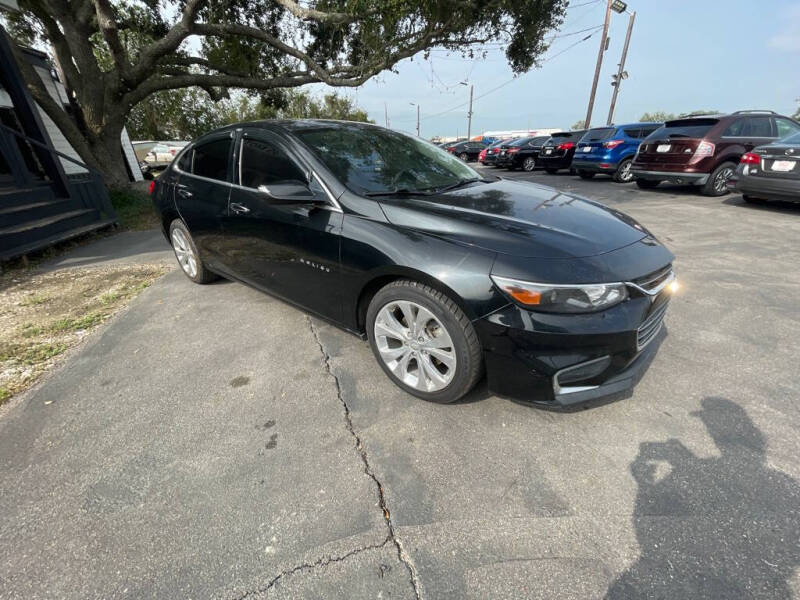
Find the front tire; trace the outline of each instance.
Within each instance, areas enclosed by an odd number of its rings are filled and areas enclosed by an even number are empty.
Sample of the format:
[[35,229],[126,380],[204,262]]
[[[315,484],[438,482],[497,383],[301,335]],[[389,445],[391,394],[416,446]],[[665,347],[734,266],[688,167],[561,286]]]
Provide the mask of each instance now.
[[460,159],[465,162],[468,162],[468,158],[469,158],[467,153],[462,153],[458,155],[459,159]]
[[218,276],[207,269],[200,258],[193,240],[187,227],[181,219],[174,219],[170,225],[170,241],[179,264],[187,277],[196,283],[201,284],[206,284],[218,279]]
[[393,382],[405,391],[426,401],[441,403],[454,403],[471,390],[483,374],[482,350],[472,323],[452,299],[431,287],[415,281],[399,280],[388,284],[374,296],[367,309],[366,328],[371,348],[378,363]]
[[707,196],[716,197],[728,194],[730,191],[727,186],[728,179],[735,173],[736,166],[733,162],[723,162],[712,172],[707,181],[702,188],[702,193]]
[[536,161],[534,157],[526,157],[523,162],[522,167],[526,172],[533,172],[536,167]]

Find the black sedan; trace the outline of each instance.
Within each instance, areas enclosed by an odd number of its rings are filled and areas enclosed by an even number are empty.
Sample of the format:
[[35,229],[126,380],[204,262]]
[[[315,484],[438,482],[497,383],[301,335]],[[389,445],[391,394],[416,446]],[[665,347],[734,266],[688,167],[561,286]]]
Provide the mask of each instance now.
[[736,173],[728,181],[728,188],[741,192],[745,201],[764,200],[776,200],[800,202],[800,132],[780,141],[758,147],[752,151],[743,155]]
[[543,145],[539,157],[538,166],[543,167],[547,173],[554,174],[560,170],[566,168],[570,168],[576,149],[577,144],[587,130],[579,130],[554,133]]
[[513,170],[520,168],[528,172],[532,171],[536,168],[539,155],[542,147],[550,138],[550,136],[532,137],[522,138],[509,143],[505,149],[501,149],[496,161],[497,167],[503,167]]
[[480,153],[486,146],[486,145],[480,142],[464,141],[447,147],[448,152],[455,155],[463,161],[466,162],[477,160]]
[[393,382],[410,393],[429,401],[452,402],[469,392],[485,372],[492,392],[541,403],[572,404],[632,387],[658,345],[652,343],[661,328],[674,282],[671,253],[640,224],[616,210],[538,185],[504,180],[488,181],[457,158],[422,140],[370,124],[310,120],[306,121],[267,121],[234,125],[207,134],[187,147],[151,188],[164,231],[185,274],[194,282],[206,283],[221,275],[263,290],[368,339],[377,362]]

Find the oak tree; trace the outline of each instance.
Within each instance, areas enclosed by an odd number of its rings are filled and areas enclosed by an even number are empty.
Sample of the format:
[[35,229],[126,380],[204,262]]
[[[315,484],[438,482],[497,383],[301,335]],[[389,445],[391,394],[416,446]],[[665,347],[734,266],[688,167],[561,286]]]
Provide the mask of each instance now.
[[127,116],[141,101],[163,90],[199,88],[213,98],[225,97],[232,88],[264,92],[316,83],[337,87],[357,87],[384,70],[395,68],[398,62],[436,47],[469,53],[476,44],[500,43],[515,74],[532,68],[547,47],[545,33],[561,25],[568,0],[64,0],[18,0],[21,12],[13,18],[8,31],[22,44],[32,37],[47,40],[60,67],[78,113],[75,121],[55,104],[30,66],[20,59],[27,85],[38,104],[53,119],[85,162],[101,171],[112,186],[128,181],[119,142]]

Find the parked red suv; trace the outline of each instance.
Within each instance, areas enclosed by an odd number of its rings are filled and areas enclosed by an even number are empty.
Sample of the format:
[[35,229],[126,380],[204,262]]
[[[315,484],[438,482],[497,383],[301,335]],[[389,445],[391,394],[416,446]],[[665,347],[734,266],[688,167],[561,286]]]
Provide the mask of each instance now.
[[674,183],[700,186],[703,193],[710,196],[719,196],[728,193],[727,181],[734,173],[742,155],[758,146],[770,143],[800,130],[800,124],[789,118],[770,111],[758,111],[750,110],[724,115],[696,116],[669,121],[643,140],[634,159],[631,170],[640,188],[653,188],[663,181]]

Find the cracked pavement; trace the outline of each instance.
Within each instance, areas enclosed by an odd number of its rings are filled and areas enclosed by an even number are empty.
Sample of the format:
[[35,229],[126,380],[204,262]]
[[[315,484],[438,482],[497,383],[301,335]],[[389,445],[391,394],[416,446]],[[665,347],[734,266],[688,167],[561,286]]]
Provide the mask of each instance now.
[[[0,598],[579,598],[800,598],[800,422],[796,362],[800,322],[798,270],[800,207],[746,207],[739,198],[711,199],[669,188],[649,193],[607,182],[518,173],[510,175],[577,191],[613,205],[638,218],[673,249],[684,291],[672,302],[659,354],[631,397],[570,413],[545,411],[491,396],[481,386],[464,402],[450,406],[431,405],[404,394],[385,378],[365,342],[243,285],[224,281],[200,288],[174,270],[146,291],[44,382],[0,412]],[[138,238],[135,250],[151,258],[159,252]],[[86,248],[78,261],[94,260]]]

